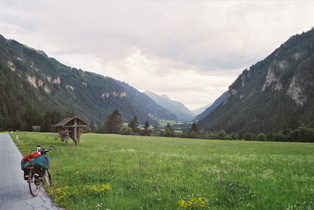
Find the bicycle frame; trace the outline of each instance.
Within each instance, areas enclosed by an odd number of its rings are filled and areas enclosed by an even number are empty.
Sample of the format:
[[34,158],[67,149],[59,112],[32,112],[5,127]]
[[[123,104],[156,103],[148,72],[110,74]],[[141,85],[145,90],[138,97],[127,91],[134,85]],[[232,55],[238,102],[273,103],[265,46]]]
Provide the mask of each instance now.
[[35,167],[34,166],[30,166],[29,168],[28,166],[29,172],[28,179],[27,181],[29,185],[29,189],[31,194],[33,194],[31,195],[35,197],[37,196],[42,185],[41,183],[36,180],[35,181],[34,172]]
[[[41,187],[47,183],[48,187],[52,185],[52,183],[51,177],[49,169],[47,169],[41,168],[44,169],[44,175],[41,177],[36,177],[35,174],[35,166],[33,163],[33,165],[28,167],[29,172],[27,178],[27,184],[28,182],[30,192],[33,197],[35,197],[37,196],[39,192]],[[42,155],[46,155],[47,152],[54,149],[54,147],[50,146],[49,149],[40,149],[40,148],[39,144],[37,147],[37,151],[42,153],[40,154]],[[36,166],[37,168],[37,165]]]

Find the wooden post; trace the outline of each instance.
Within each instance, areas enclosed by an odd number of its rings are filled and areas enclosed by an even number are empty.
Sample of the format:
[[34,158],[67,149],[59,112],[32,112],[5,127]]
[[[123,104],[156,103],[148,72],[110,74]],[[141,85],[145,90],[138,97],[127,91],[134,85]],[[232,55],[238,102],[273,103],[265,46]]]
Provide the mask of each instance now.
[[74,137],[75,145],[77,145],[77,122],[75,118],[74,120]]
[[88,123],[77,117],[72,117],[74,118],[67,118],[63,120],[57,124],[55,125],[59,128],[60,138],[61,136],[61,141],[66,141],[66,144],[69,138],[72,138],[76,146],[80,142],[81,128],[84,127],[88,127]]

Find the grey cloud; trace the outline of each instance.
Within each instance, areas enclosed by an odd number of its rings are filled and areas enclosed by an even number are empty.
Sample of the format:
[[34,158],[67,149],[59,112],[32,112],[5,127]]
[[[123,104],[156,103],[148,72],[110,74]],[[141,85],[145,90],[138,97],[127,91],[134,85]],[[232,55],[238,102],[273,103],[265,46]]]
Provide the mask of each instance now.
[[5,14],[0,14],[0,23],[4,26],[5,26],[9,29],[14,29],[15,33],[26,33],[33,32],[37,30],[36,24],[30,19],[28,17],[24,17],[19,15]]
[[[158,77],[162,74],[184,72],[189,75],[192,70],[193,76],[217,76],[230,75],[233,79],[244,69],[264,58],[291,36],[305,30],[309,30],[312,26],[314,2],[308,1],[182,1],[23,1],[0,1],[0,33],[8,38],[18,37],[20,41],[32,47],[40,46],[50,56],[54,55],[69,59],[73,55],[72,59],[82,58],[85,54],[88,58],[84,61],[88,62],[91,57],[95,58],[93,62],[99,61],[103,69],[110,64],[117,66],[106,71],[118,71],[124,74],[128,71],[126,61],[136,48],[146,58],[153,63],[149,66],[153,81],[153,77]],[[187,86],[168,86],[160,87],[160,91],[166,91],[170,89],[187,91]],[[201,81],[209,87],[212,81]],[[229,80],[225,84],[226,89],[230,85]],[[103,74],[110,73],[103,70]],[[224,84],[220,84],[223,91]]]

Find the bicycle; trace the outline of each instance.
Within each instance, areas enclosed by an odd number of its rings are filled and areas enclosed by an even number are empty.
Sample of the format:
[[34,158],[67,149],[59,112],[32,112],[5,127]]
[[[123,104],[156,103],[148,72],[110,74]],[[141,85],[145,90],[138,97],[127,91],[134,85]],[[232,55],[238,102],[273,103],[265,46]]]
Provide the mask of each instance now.
[[[32,196],[35,197],[37,196],[39,192],[41,187],[46,184],[49,186],[52,186],[52,181],[50,172],[48,167],[46,168],[43,167],[37,164],[36,163],[36,158],[32,161],[31,165],[25,168],[29,170],[27,178],[27,181],[29,185],[29,189]],[[40,146],[37,147],[37,152],[40,152],[40,156],[37,158],[42,157],[48,159],[48,163],[49,161],[49,157],[45,154],[48,152],[54,149],[54,147],[49,145],[49,149],[40,149]]]

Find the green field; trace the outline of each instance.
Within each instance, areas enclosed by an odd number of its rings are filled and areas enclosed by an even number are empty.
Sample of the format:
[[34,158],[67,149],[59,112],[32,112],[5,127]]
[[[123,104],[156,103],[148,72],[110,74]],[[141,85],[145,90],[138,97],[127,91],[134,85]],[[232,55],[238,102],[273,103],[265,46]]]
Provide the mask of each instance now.
[[11,135],[23,154],[27,154],[31,149],[35,150],[37,144],[47,147],[52,144],[56,149],[49,153],[51,160],[51,170],[54,186],[48,190],[51,197],[57,205],[69,209],[132,209],[136,210],[143,209],[219,209],[314,209],[314,144],[306,143],[289,143],[205,140],[174,138],[110,135],[96,134],[83,134],[80,145],[74,146],[73,142],[67,145],[59,140],[58,134],[46,133],[35,133],[19,132],[19,140],[15,139],[16,133]]

